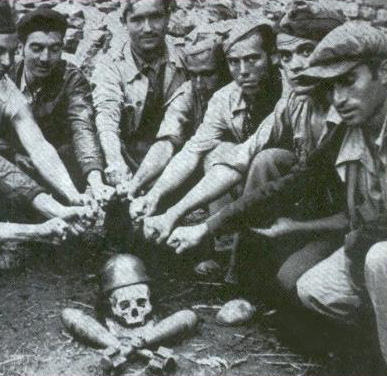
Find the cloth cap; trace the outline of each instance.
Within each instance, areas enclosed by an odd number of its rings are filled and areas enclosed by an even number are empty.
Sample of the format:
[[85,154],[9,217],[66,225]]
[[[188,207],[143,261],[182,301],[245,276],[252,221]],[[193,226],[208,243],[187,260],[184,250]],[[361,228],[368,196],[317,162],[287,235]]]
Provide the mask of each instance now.
[[187,64],[191,65],[196,62],[201,63],[205,62],[209,60],[217,62],[222,56],[221,43],[219,39],[215,38],[207,38],[198,42],[190,44],[185,47],[185,56]]
[[258,19],[254,19],[242,18],[234,21],[234,26],[231,30],[227,38],[223,43],[223,49],[226,54],[234,44],[242,39],[251,32],[265,30],[270,34],[274,42],[274,30],[273,32],[274,23],[271,21],[263,17],[259,17]]
[[335,8],[333,4],[324,0],[317,1],[313,0],[293,0],[289,5],[284,16],[280,22],[279,28],[279,32],[291,35],[297,37],[319,41],[332,30],[345,22],[345,17],[342,10]]
[[364,60],[369,60],[374,58],[387,59],[387,36],[381,31],[369,25],[368,23],[359,21],[350,21],[335,29],[324,38],[315,49],[310,58],[310,67],[304,71],[302,75],[305,79],[310,78],[324,79],[325,78],[333,78],[344,74]]
[[19,37],[21,40],[25,39],[28,35],[36,31],[57,31],[64,35],[65,35],[67,27],[67,21],[65,16],[58,12],[48,8],[42,7],[28,13],[20,19],[17,25],[17,30]]
[[11,8],[7,0],[0,0],[0,34],[11,34],[16,32],[16,28]]
[[206,6],[207,9],[214,9],[220,12],[229,19],[236,18],[237,18],[237,14],[233,6],[233,4],[231,0],[214,0],[207,3]]

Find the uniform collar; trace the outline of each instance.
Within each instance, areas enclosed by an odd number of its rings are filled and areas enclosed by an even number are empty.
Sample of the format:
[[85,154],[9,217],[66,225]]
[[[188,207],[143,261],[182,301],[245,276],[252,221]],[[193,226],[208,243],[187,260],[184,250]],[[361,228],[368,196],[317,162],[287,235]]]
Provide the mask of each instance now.
[[[142,74],[137,65],[135,61],[130,43],[126,42],[123,47],[120,58],[125,61],[128,68],[128,82],[132,82]],[[165,59],[165,62],[174,66],[178,68],[184,68],[182,61],[176,49],[175,49],[166,42],[166,47],[163,59]]]

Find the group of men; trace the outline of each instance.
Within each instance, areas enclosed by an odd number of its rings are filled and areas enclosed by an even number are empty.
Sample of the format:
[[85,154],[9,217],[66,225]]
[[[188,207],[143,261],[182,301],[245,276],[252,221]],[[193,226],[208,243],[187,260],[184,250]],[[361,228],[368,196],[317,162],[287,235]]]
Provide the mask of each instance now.
[[[385,144],[387,121],[387,36],[381,31],[363,22],[346,21],[341,11],[324,1],[300,0],[291,2],[278,25],[265,18],[237,20],[225,39],[215,34],[198,37],[182,50],[166,40],[171,2],[166,0],[128,0],[122,10],[129,37],[117,56],[107,56],[94,69],[93,90],[79,69],[61,58],[67,24],[65,16],[46,8],[39,8],[23,16],[16,25],[8,3],[3,0],[0,4],[0,182],[2,219],[9,222],[0,224],[0,240],[62,242],[70,235],[78,236],[94,223],[99,209],[105,210],[112,229],[124,218],[143,225],[143,237],[158,244],[165,243],[180,253],[192,248],[199,248],[206,237],[234,233],[236,247],[264,258],[257,250],[261,238],[270,238],[272,259],[279,287],[291,302],[345,323],[357,323],[365,309],[372,309],[382,357],[387,362],[387,280],[386,151]],[[182,219],[196,208],[209,207],[210,216],[203,223],[179,228]],[[2,252],[2,268],[11,266],[12,256]],[[242,257],[238,262],[241,273],[250,266]],[[15,53],[18,46],[22,59],[15,64]]]

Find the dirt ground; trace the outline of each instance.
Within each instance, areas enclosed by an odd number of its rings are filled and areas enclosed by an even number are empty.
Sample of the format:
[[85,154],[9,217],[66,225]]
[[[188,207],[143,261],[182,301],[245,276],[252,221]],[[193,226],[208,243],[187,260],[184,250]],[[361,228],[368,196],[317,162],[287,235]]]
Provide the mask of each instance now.
[[[179,355],[178,368],[174,374],[178,376],[246,375],[251,376],[373,376],[370,348],[362,338],[352,337],[349,331],[333,330],[333,335],[322,326],[304,329],[304,317],[285,317],[277,307],[264,304],[262,300],[256,299],[257,315],[249,325],[233,328],[220,327],[215,321],[216,309],[210,308],[222,304],[236,293],[220,280],[215,283],[198,280],[190,271],[193,266],[188,262],[170,258],[160,265],[158,281],[152,287],[154,310],[162,317],[177,311],[201,304],[211,306],[196,311],[201,319],[201,323],[194,336],[168,344]],[[77,342],[65,331],[60,319],[61,311],[66,307],[80,308],[93,316],[97,285],[96,274],[102,264],[110,255],[93,236],[83,241],[79,248],[71,245],[54,250],[44,247],[35,248],[26,268],[16,273],[0,274],[0,375],[9,376],[17,375],[68,376],[102,375],[99,365],[100,352]],[[137,360],[129,363],[123,375],[142,375],[145,364]]]

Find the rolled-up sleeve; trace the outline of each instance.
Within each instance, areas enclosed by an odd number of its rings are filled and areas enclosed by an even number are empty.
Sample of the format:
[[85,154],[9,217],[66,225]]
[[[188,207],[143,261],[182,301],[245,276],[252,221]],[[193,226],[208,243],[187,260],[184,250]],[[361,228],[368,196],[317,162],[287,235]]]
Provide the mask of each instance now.
[[214,149],[224,140],[225,133],[228,129],[227,124],[227,115],[231,116],[227,108],[228,102],[228,98],[223,97],[222,92],[219,92],[214,94],[214,95],[209,102],[207,110],[202,123],[198,128],[194,136],[185,144],[184,149],[190,152],[201,154],[205,153]]
[[83,173],[86,177],[91,170],[103,170],[102,153],[97,139],[96,128],[94,122],[94,112],[92,102],[92,96],[90,87],[86,79],[81,72],[74,69],[69,72],[68,81],[66,87],[66,95],[68,99],[68,103],[67,114],[69,123],[71,127],[73,143],[76,158],[79,163]]
[[109,131],[119,133],[119,126],[121,118],[121,112],[124,101],[124,94],[122,88],[122,78],[119,70],[114,61],[107,58],[108,61],[100,62],[95,69],[92,81],[95,85],[93,93],[93,100],[96,112],[96,125],[98,133]]
[[192,86],[191,82],[185,82],[176,92],[168,106],[156,137],[157,140],[170,140],[177,149],[183,145],[191,133],[193,125],[193,99]]

